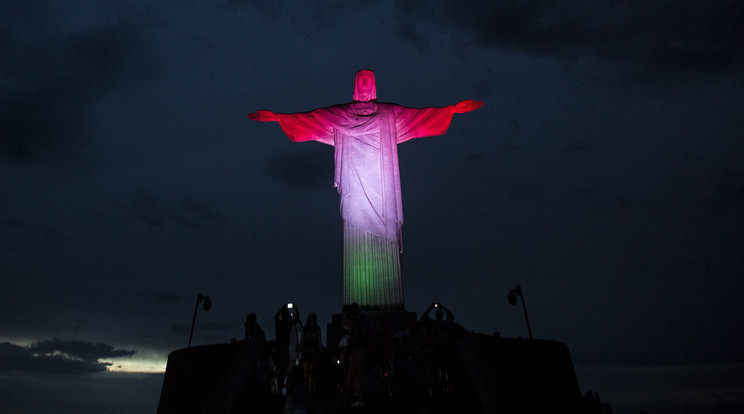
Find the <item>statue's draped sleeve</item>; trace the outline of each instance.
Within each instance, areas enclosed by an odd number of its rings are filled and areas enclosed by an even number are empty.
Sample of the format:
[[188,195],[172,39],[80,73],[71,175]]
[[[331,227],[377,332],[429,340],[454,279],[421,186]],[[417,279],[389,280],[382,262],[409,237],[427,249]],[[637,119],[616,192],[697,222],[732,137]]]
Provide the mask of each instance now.
[[445,107],[415,108],[411,108],[400,106],[395,107],[396,124],[397,134],[397,143],[401,143],[414,138],[443,135],[449,127],[454,113],[454,106],[450,105]]
[[296,113],[278,114],[279,122],[282,129],[289,139],[296,142],[311,141],[317,141],[329,145],[334,145],[334,128],[340,123],[344,117],[342,112],[336,107],[314,109],[313,111]]

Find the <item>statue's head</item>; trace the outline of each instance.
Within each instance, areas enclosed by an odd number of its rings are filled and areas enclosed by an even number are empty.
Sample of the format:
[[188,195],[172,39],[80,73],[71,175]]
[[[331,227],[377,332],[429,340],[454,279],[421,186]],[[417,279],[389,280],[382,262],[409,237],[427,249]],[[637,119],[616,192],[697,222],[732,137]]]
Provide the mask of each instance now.
[[363,69],[356,74],[355,81],[355,86],[353,98],[354,102],[363,102],[376,101],[376,86],[374,73],[368,69]]

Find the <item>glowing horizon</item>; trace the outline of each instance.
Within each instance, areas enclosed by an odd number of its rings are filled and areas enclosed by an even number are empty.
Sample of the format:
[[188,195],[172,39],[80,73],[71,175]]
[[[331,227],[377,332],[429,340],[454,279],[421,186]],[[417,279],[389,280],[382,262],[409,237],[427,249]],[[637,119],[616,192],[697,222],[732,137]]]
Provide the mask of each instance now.
[[[121,373],[164,373],[167,363],[167,357],[168,351],[164,352],[146,348],[144,349],[134,349],[132,356],[123,356],[100,358],[95,359],[96,363],[105,365],[105,369],[98,372],[91,372],[91,374],[96,373],[116,372]],[[30,352],[25,357],[33,359],[53,356],[69,361],[83,361],[84,359],[62,349],[43,352],[33,351],[32,346],[46,340],[44,339],[31,339],[27,337],[0,337],[0,343],[5,343],[22,348]],[[122,348],[133,348],[135,347],[126,346]],[[90,363],[94,360],[91,359],[86,362]]]
[[137,358],[136,354],[130,358],[112,358],[105,360],[99,360],[102,362],[112,363],[112,365],[108,367],[108,372],[130,373],[165,373],[167,362],[167,357],[149,356],[142,358]]

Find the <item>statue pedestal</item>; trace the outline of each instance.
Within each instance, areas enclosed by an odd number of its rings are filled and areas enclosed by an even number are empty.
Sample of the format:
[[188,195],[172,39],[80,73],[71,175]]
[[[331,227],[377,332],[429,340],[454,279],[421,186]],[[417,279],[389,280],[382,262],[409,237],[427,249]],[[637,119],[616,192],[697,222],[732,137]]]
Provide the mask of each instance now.
[[348,221],[344,221],[344,252],[343,275],[343,304],[358,303],[363,310],[404,310],[404,300],[401,274],[399,245],[355,226]]

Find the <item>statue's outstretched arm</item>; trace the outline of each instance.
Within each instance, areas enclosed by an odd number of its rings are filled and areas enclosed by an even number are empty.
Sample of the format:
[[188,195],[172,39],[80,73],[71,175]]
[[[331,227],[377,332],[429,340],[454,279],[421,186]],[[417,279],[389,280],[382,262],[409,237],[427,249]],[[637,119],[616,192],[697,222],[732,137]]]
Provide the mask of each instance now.
[[473,111],[478,109],[484,105],[483,101],[469,100],[465,100],[458,103],[454,106],[453,113],[464,113]]
[[253,120],[264,122],[279,122],[279,117],[274,112],[266,110],[260,110],[255,112],[247,114],[247,117]]

